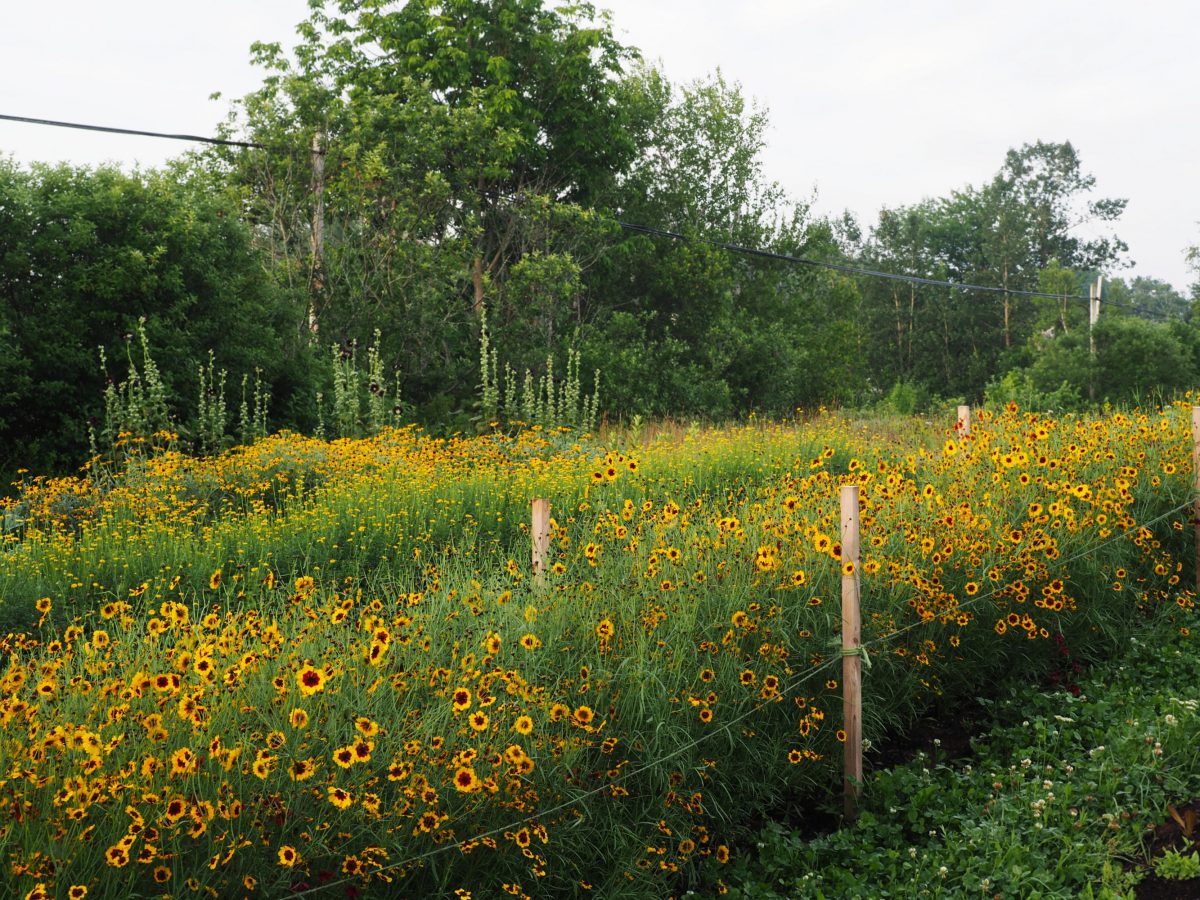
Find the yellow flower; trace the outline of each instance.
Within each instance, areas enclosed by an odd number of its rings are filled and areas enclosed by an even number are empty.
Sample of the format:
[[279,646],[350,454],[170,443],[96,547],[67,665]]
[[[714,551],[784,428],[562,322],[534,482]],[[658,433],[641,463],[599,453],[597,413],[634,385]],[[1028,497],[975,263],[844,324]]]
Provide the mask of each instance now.
[[468,793],[478,791],[480,786],[480,782],[473,768],[468,766],[462,766],[457,769],[454,778],[455,787],[459,792]]
[[468,723],[473,730],[477,732],[485,731],[489,725],[489,718],[486,713],[477,710],[468,716]]
[[322,690],[327,680],[323,671],[310,665],[305,665],[297,672],[296,681],[303,696],[310,696]]
[[293,761],[289,767],[289,775],[292,780],[299,782],[307,779],[315,773],[316,767],[312,757],[301,760]]
[[328,789],[327,795],[329,802],[339,809],[345,810],[351,806],[353,801],[350,793],[343,789],[331,785]]

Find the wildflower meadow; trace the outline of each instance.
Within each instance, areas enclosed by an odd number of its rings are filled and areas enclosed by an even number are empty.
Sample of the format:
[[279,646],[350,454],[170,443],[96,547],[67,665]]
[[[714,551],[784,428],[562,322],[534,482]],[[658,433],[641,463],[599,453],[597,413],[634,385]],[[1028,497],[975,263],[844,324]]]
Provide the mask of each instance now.
[[[74,898],[498,896],[657,896],[722,886],[722,876],[755,817],[783,802],[814,807],[841,785],[840,582],[839,486],[860,486],[865,738],[878,747],[931,707],[947,710],[1010,671],[1072,683],[1081,664],[1104,656],[1151,623],[1189,630],[1194,603],[1191,436],[1188,406],[1054,419],[1010,407],[978,414],[970,433],[917,421],[863,423],[825,412],[809,421],[668,432],[653,439],[616,431],[600,437],[546,428],[439,440],[410,427],[359,440],[324,441],[283,433],[207,458],[178,453],[171,433],[128,445],[119,467],[97,461],[76,479],[24,478],[3,509],[0,700],[0,877],[9,896]],[[529,504],[536,496],[551,501],[551,555],[543,578],[531,572]]]

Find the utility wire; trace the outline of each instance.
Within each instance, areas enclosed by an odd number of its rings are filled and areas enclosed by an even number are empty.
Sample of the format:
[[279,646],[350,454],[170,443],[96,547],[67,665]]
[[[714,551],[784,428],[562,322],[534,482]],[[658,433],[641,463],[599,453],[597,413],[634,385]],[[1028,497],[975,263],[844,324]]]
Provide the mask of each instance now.
[[1090,300],[1080,295],[1067,295],[1036,291],[1029,291],[933,279],[920,276],[905,275],[834,263],[738,245],[705,237],[691,237],[677,232],[619,221],[620,227],[630,231],[685,241],[694,240],[736,253],[823,268],[850,274],[923,285],[992,293],[1053,299]]
[[[735,253],[805,265],[856,275],[922,285],[981,292],[1062,300],[1067,299],[1085,301],[1091,299],[1080,295],[1064,295],[934,279],[925,277],[892,273],[860,267],[827,262],[744,246],[705,237],[690,237],[678,232],[617,220],[619,226],[628,231],[684,241],[695,240]],[[256,142],[123,128],[11,115],[0,113],[0,120],[29,124],[125,135],[175,140],[213,145],[265,150],[290,154],[297,152],[290,148],[274,147]],[[1111,305],[1162,320],[1167,319],[1161,313],[1131,304],[1115,303]],[[304,152],[326,153],[322,150]]]
[[[735,253],[828,269],[861,276],[872,277],[921,285],[943,287],[961,290],[1060,300],[1091,301],[1087,296],[1022,290],[934,279],[925,277],[899,274],[818,260],[754,248],[699,236],[690,236],[676,232],[617,220],[616,224],[628,231],[686,241],[698,241]],[[1102,303],[1160,321],[1170,321],[1170,316],[1137,304],[1102,300]]]
[[268,146],[257,143],[185,134],[174,134],[61,121],[0,114],[0,120],[39,125],[67,128],[97,132],[159,138],[245,148],[270,150]]
[[[1064,567],[1077,560],[1094,554],[1106,546],[1115,543],[1141,528],[1146,528],[1193,506],[1195,498],[1190,498],[1182,504],[1138,525],[1118,532],[1112,536],[1056,562],[1056,567]],[[931,619],[921,619],[901,628],[889,632],[862,646],[869,649],[892,641],[896,638],[928,624],[940,618],[936,616]],[[955,606],[953,610],[954,614],[983,602],[1005,594],[1013,587],[1011,583]],[[982,582],[985,576],[981,573],[978,577]]]
[[[612,786],[644,772],[699,745],[714,736],[725,732],[761,710],[761,704],[756,704],[719,726],[653,760],[633,769],[624,770],[618,777],[605,784],[585,791],[556,805],[478,834],[465,840],[444,844],[433,849],[378,868],[374,872],[383,872],[415,864],[444,853],[514,829],[530,822],[570,808],[586,798],[609,791]],[[836,656],[814,665],[794,676],[777,694],[780,701],[816,674],[839,663],[842,657]],[[294,899],[351,882],[355,878],[344,878],[289,894]]]

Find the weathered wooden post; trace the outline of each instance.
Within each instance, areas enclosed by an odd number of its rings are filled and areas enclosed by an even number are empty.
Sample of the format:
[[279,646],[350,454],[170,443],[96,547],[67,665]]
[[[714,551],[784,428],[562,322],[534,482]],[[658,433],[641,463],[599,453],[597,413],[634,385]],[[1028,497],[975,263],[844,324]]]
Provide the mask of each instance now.
[[861,627],[860,618],[860,574],[859,485],[843,485],[840,491],[842,562],[843,721],[845,734],[844,755],[844,818],[847,823],[855,822],[862,780]]
[[957,408],[957,429],[960,435],[964,437],[969,436],[971,428],[971,417],[969,405],[959,405]]
[[535,584],[539,586],[543,585],[545,581],[546,561],[548,555],[550,534],[550,504],[548,500],[539,498],[532,501],[531,519],[532,565]]
[[1196,582],[1197,592],[1200,593],[1200,406],[1192,406],[1192,426],[1193,448],[1192,458],[1193,464],[1193,475],[1196,494],[1193,503],[1193,517],[1195,536],[1196,562]]

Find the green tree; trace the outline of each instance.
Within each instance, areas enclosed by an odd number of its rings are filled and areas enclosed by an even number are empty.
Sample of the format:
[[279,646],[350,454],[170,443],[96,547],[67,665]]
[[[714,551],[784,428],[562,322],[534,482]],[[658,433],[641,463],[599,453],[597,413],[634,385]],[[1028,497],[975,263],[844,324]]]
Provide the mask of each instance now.
[[1121,278],[1111,278],[1104,284],[1102,314],[1129,315],[1152,320],[1162,321],[1173,318],[1183,318],[1189,316],[1191,303],[1166,281],[1143,276],[1138,276],[1128,283]]
[[1193,301],[1200,300],[1200,244],[1187,247],[1184,252],[1187,265],[1198,278],[1197,282],[1193,283],[1191,287],[1191,297]]
[[[1096,179],[1085,172],[1073,145],[1037,142],[1009,151],[999,172],[981,187],[970,187],[913,207],[883,211],[864,252],[868,261],[889,271],[999,288],[1001,293],[970,292],[926,286],[903,287],[882,282],[865,287],[867,320],[877,325],[866,333],[868,352],[885,384],[888,378],[912,378],[934,391],[977,398],[987,383],[1011,367],[1029,361],[1031,336],[1059,321],[1059,327],[1071,328],[1073,313],[1050,301],[1035,300],[1008,292],[1040,290],[1047,269],[1056,283],[1050,292],[1059,293],[1067,285],[1061,269],[1094,273],[1119,265],[1126,246],[1107,230],[1124,210],[1125,200],[1091,197]],[[1083,238],[1080,227],[1087,224],[1099,237]],[[898,352],[900,360],[888,363],[889,356]]]
[[[552,7],[538,0],[513,0],[499,4],[482,0],[411,0],[399,7],[375,0],[312,3],[312,14],[298,29],[302,41],[288,53],[278,44],[255,44],[254,60],[269,72],[262,88],[239,101],[228,127],[290,152],[256,155],[243,162],[227,154],[213,154],[234,171],[285,279],[302,292],[321,342],[363,342],[376,326],[384,332],[384,357],[404,370],[406,393],[435,417],[467,402],[478,378],[470,361],[485,300],[494,339],[518,365],[571,336],[585,314],[576,284],[605,230],[587,210],[593,198],[626,168],[636,149],[617,96],[620,71],[634,54],[614,39],[608,20],[586,3]],[[324,148],[320,204],[306,168],[314,135]],[[531,304],[539,324],[531,325],[523,314]]]
[[1186,344],[1169,324],[1148,322],[1137,318],[1102,317],[1095,327],[1097,383],[1098,393],[1108,400],[1147,404],[1168,401],[1175,393],[1195,386],[1197,371]]
[[299,372],[290,323],[251,246],[249,233],[218,187],[207,179],[183,176],[179,171],[125,174],[111,168],[89,169],[37,166],[28,171],[0,160],[0,343],[3,347],[4,388],[0,393],[0,468],[8,472],[21,465],[41,472],[73,470],[85,461],[89,419],[100,416],[105,385],[97,353],[101,345],[109,347],[110,373],[120,379],[121,341],[132,341],[142,317],[181,425],[187,430],[195,404],[198,367],[213,348],[216,362],[236,379],[260,367],[273,384],[280,410],[287,408]]
[[1038,315],[1036,329],[1041,333],[1065,333],[1087,327],[1089,314],[1087,308],[1078,298],[1086,293],[1079,275],[1071,269],[1061,265],[1057,258],[1051,258],[1039,274],[1038,290],[1044,293],[1058,295],[1058,299],[1037,298]]
[[857,335],[851,323],[858,299],[854,285],[842,278],[781,262],[747,257],[709,243],[719,241],[799,255],[841,259],[839,240],[832,224],[810,218],[806,205],[793,203],[762,171],[762,157],[768,120],[766,112],[746,101],[739,86],[716,75],[677,88],[656,69],[644,67],[626,80],[627,108],[642,151],[628,173],[605,200],[614,215],[626,221],[684,233],[686,242],[633,233],[613,246],[585,277],[595,313],[584,360],[604,369],[608,393],[620,410],[642,414],[683,414],[720,418],[751,409],[785,412],[857,392],[858,377],[851,364]]

